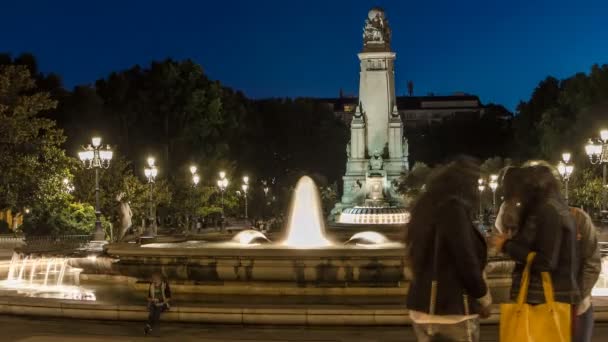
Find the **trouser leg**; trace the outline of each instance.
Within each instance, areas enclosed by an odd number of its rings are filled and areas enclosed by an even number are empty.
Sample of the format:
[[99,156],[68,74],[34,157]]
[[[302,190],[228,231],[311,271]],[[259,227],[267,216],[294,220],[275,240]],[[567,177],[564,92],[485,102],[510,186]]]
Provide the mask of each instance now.
[[590,306],[588,310],[584,313],[580,315],[575,317],[576,327],[574,337],[574,342],[591,342],[591,338],[592,336],[594,323],[593,306]]

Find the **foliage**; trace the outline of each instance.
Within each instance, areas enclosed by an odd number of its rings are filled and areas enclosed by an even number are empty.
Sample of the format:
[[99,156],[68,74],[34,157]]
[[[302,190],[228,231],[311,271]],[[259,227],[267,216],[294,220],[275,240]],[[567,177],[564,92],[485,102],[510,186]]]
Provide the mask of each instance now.
[[608,109],[608,65],[594,65],[588,74],[580,73],[560,81],[550,76],[540,83],[533,93],[529,101],[520,103],[515,122],[515,135],[517,147],[517,154],[520,159],[543,158],[549,160],[557,160],[564,149],[575,153],[578,162],[584,163],[583,146],[589,138],[597,136],[599,128],[608,124],[608,119],[605,114]]
[[[91,234],[95,228],[95,211],[92,205],[77,202],[61,201],[50,205],[47,203],[39,203],[30,209],[30,213],[25,215],[24,222],[21,228],[26,235],[74,235]],[[109,222],[102,218],[102,227],[108,230]]]
[[602,180],[594,168],[589,167],[579,170],[575,170],[575,171],[570,182],[570,187],[569,200],[571,204],[585,208],[589,211],[592,211],[601,207],[602,197]]
[[46,111],[54,109],[57,101],[52,100],[49,93],[39,91],[27,67],[15,65],[1,65],[0,70],[0,164],[2,168],[0,175],[0,208],[12,208],[16,213],[30,207],[35,214],[26,216],[24,227],[29,233],[36,234],[47,232],[73,231],[87,229],[77,223],[73,212],[66,212],[71,199],[65,190],[63,180],[70,178],[70,171],[75,165],[74,160],[66,156],[60,145],[66,140],[61,130],[57,128],[54,121],[42,116]]

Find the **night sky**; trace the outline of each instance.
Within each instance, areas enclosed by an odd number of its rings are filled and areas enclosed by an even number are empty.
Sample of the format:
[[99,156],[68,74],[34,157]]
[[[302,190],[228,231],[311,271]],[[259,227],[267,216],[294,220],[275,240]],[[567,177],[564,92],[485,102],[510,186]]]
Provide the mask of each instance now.
[[294,0],[242,1],[126,1],[30,1],[3,1],[0,5],[0,51],[13,53],[31,52],[37,56],[42,71],[60,73],[67,87],[94,82],[112,71],[169,57],[176,59],[191,58],[201,64],[210,77],[243,91],[250,97],[309,96],[337,96],[341,87],[347,93],[356,93],[358,86],[358,62],[356,54],[361,48],[361,32],[368,10],[375,5],[384,6],[393,32],[393,50],[397,52],[397,94],[405,94],[407,80],[414,80],[416,96],[432,92],[441,96],[462,91],[479,95],[484,103],[498,102],[513,110],[519,99],[527,99],[538,82],[546,76],[566,77],[580,71],[588,71],[593,63],[608,63],[608,1],[532,0],[489,1],[485,0],[367,1]]

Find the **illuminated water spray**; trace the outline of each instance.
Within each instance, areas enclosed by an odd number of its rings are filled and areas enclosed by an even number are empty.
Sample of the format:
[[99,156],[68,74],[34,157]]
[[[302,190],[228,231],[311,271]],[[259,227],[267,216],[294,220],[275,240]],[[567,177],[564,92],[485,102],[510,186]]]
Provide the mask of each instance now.
[[319,194],[316,186],[313,180],[307,176],[303,176],[298,182],[293,196],[287,229],[287,236],[281,245],[297,248],[306,248],[330,246],[334,244],[325,237],[325,228]]

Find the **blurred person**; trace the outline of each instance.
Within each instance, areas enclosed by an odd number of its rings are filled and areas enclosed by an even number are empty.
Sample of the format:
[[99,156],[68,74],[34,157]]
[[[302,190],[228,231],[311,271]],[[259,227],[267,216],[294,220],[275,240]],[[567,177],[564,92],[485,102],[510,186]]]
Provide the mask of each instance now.
[[479,176],[479,164],[468,158],[461,158],[438,170],[432,175],[426,185],[426,191],[422,193],[413,207],[405,241],[412,273],[412,279],[407,298],[407,305],[418,341],[479,341],[479,317],[486,318],[490,315],[491,296],[484,275],[484,270],[487,263],[487,248],[484,236],[472,223],[478,198],[477,183]]

